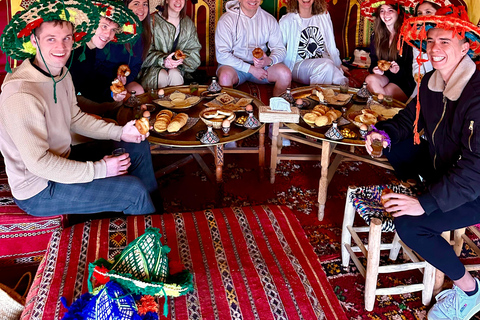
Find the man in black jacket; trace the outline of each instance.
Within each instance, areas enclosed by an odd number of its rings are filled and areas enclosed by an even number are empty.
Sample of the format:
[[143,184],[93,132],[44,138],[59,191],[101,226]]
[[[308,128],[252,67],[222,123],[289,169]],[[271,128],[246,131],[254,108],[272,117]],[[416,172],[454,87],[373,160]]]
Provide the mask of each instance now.
[[[427,190],[417,197],[391,193],[382,197],[386,202],[386,211],[393,213],[396,229],[401,239],[427,261],[454,280],[454,288],[440,293],[437,297],[437,302],[429,312],[428,319],[470,319],[480,308],[479,280],[472,277],[459,260],[450,244],[441,237],[442,232],[461,228],[480,223],[480,74],[470,56],[477,60],[480,54],[480,29],[469,22],[463,7],[456,8],[451,6],[437,11],[437,16],[425,19],[414,18],[407,20],[402,28],[404,40],[412,44],[421,43],[422,32],[427,35],[426,48],[429,59],[436,70],[426,74],[422,80],[419,92],[419,105],[415,100],[392,119],[377,124],[378,129],[366,137],[367,152],[372,152],[371,141],[380,135],[388,136],[391,142],[391,151],[384,152],[402,179],[420,175],[426,183]],[[441,23],[442,28],[453,27],[449,29],[436,28]],[[422,139],[417,133],[423,131]]]

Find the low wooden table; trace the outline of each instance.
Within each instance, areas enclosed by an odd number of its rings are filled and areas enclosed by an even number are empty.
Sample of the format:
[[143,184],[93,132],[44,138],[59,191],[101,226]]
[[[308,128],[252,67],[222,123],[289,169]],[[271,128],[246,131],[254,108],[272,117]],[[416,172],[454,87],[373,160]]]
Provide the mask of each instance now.
[[[343,161],[362,161],[388,169],[393,169],[386,158],[372,158],[368,155],[364,155],[355,153],[355,147],[364,147],[364,141],[360,137],[358,127],[351,123],[339,128],[347,127],[357,133],[357,138],[353,139],[345,139],[337,141],[331,140],[325,137],[325,133],[331,126],[319,127],[313,128],[300,118],[299,124],[291,123],[285,123],[284,126],[279,123],[273,123],[271,156],[270,175],[270,181],[273,185],[275,181],[275,172],[277,164],[283,160],[303,160],[310,161],[314,160],[321,161],[321,175],[319,183],[318,204],[318,219],[323,221],[327,194],[327,189],[330,182],[333,177],[338,166]],[[321,154],[281,154],[282,138],[294,141],[317,148],[322,149]],[[291,92],[295,99],[301,98],[306,99],[311,93],[315,86],[294,88]],[[394,107],[405,107],[404,104],[398,101],[394,101]],[[318,103],[313,100],[308,100],[312,104],[307,108],[311,109]],[[322,87],[331,88],[338,92],[338,86],[328,86],[322,85]],[[351,101],[344,106],[347,110],[355,103]],[[350,89],[349,93],[355,94],[358,89]],[[332,162],[330,160],[332,153],[336,154]],[[336,110],[342,108],[335,106]]]
[[[220,142],[215,144],[203,144],[195,137],[200,130],[208,130],[206,125],[200,118],[197,123],[191,128],[178,134],[169,135],[165,134],[160,134],[152,130],[148,139],[152,146],[152,154],[190,154],[190,156],[171,165],[156,173],[157,178],[162,175],[167,173],[190,161],[192,158],[196,160],[209,177],[209,179],[219,183],[223,181],[224,153],[247,153],[258,154],[260,173],[260,178],[263,177],[265,162],[265,149],[264,145],[265,135],[265,126],[263,125],[256,129],[249,129],[232,124],[228,136],[224,136],[221,130],[214,130],[220,138]],[[259,147],[246,147],[224,148],[224,144],[244,139],[259,131]],[[240,98],[244,97],[253,99],[254,113],[258,120],[258,107],[264,104],[259,100],[243,92],[233,89],[225,88],[221,90],[236,98]],[[187,109],[172,109],[172,111],[178,113],[182,112],[186,113],[191,117],[199,117],[199,113],[206,108],[203,103],[210,101],[203,98],[197,105]],[[134,109],[129,107],[122,107],[119,112],[117,117],[119,124],[123,124],[134,118]],[[215,179],[200,155],[210,153],[214,155],[216,169]],[[190,95],[190,89],[188,85],[163,88],[166,96],[176,91],[179,91]],[[153,99],[147,92],[145,94],[138,96],[141,103],[150,103]],[[200,94],[207,89],[207,85],[200,85],[197,92]],[[157,111],[164,108],[156,104],[155,116]]]

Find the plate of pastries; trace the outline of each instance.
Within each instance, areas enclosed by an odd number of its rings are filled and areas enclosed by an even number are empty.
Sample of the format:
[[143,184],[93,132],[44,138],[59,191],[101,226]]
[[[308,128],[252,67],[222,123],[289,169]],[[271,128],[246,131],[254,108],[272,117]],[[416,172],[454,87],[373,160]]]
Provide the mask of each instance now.
[[346,118],[354,124],[359,127],[360,127],[364,124],[368,126],[374,125],[379,121],[390,119],[394,117],[402,108],[392,107],[388,107],[381,104],[373,100],[368,106],[362,105],[353,105],[346,113]]
[[342,116],[342,112],[333,108],[329,107],[325,105],[317,105],[311,110],[301,110],[302,119],[308,124],[312,127],[323,127],[328,125],[332,125],[333,121],[338,121]]
[[352,98],[353,94],[341,93],[335,92],[332,88],[325,89],[327,88],[316,87],[318,88],[313,89],[311,95],[307,97],[322,104],[327,104],[341,106],[346,105]]
[[187,109],[192,107],[199,103],[201,99],[200,97],[183,93],[179,91],[176,91],[163,97],[155,100],[153,102],[163,107],[170,109]]
[[181,133],[193,127],[197,123],[199,119],[190,117],[185,113],[175,113],[168,109],[164,109],[159,111],[154,117],[151,117],[149,123],[153,129],[153,133],[161,136],[164,135],[176,135]]
[[235,112],[241,112],[245,111],[245,107],[250,104],[254,100],[251,98],[246,98],[244,97],[240,98],[236,98],[226,93],[223,93],[211,101],[203,104],[205,107],[212,108],[218,108],[227,110]]

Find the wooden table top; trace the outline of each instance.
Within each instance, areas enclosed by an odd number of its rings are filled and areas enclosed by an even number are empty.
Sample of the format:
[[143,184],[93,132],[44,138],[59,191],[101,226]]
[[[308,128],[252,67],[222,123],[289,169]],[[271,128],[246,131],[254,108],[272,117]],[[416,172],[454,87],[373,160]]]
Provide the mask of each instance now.
[[[356,133],[357,137],[353,139],[347,138],[340,140],[332,140],[325,137],[325,132],[332,126],[330,125],[319,127],[313,127],[305,122],[301,116],[299,123],[285,123],[285,125],[291,129],[308,136],[318,139],[325,140],[340,144],[359,146],[363,146],[365,143],[359,132],[359,128],[353,123],[349,123],[345,125],[339,126],[340,130],[346,127]],[[291,90],[292,95],[296,99],[300,98],[305,99],[311,104],[302,110],[308,109],[311,110],[314,106],[318,105],[318,102],[308,97],[317,86],[313,85],[313,86],[298,87]],[[343,110],[348,110],[343,113],[344,118],[350,108],[360,109],[367,104],[359,104],[352,99],[345,105]],[[393,107],[404,108],[405,104],[393,99]],[[330,88],[339,93],[339,87],[337,86],[321,85],[322,88]],[[358,89],[354,88],[349,88],[349,94],[355,95]],[[333,107],[338,110],[342,111],[342,106],[332,105],[328,105],[329,107]],[[376,95],[373,100],[377,100]]]
[[[222,130],[217,129],[213,129],[221,140],[216,144],[203,144],[195,137],[200,130],[207,130],[207,125],[199,118],[198,122],[192,127],[184,132],[168,134],[169,133],[159,133],[152,129],[148,138],[149,142],[160,145],[176,147],[202,147],[218,145],[222,145],[231,142],[243,139],[257,132],[263,125],[255,129],[248,129],[242,126],[238,126],[232,122],[230,131],[228,136],[224,136]],[[241,91],[229,88],[225,88],[221,90],[235,98],[250,98],[254,100],[251,103],[254,108],[254,115],[258,118],[258,112],[259,106],[264,105],[261,101]],[[171,111],[179,113],[181,112],[189,115],[189,117],[198,118],[200,112],[206,108],[203,104],[211,100],[203,98],[198,104],[188,109],[170,109]],[[119,112],[117,118],[119,123],[125,123],[129,120],[135,118],[135,112],[133,108],[123,106]],[[183,93],[190,94],[190,89],[188,85],[163,88],[166,96],[176,91],[179,91]],[[148,93],[137,96],[142,103],[150,103],[154,98]],[[151,117],[154,118],[157,113],[163,109],[168,109],[155,104],[155,111],[153,111]],[[206,91],[208,86],[200,84],[198,92],[201,96],[202,91]],[[237,117],[247,114],[244,112],[237,112]]]

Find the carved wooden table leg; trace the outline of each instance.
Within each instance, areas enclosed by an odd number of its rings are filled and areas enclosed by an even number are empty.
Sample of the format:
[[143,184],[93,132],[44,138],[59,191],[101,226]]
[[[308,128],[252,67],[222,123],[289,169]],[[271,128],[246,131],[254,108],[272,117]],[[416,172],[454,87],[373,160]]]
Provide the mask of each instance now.
[[272,123],[272,134],[271,153],[270,174],[270,183],[274,184],[275,180],[275,174],[277,163],[278,149],[278,145],[277,140],[278,142],[279,129],[280,123],[276,122],[278,123]]
[[264,125],[259,131],[259,151],[258,149],[259,155],[259,165],[260,175],[260,179],[264,179],[265,167],[265,144],[264,146],[265,140],[265,131],[266,125]]
[[216,173],[216,179],[217,183],[222,183],[223,181],[223,175],[224,155],[224,146],[222,145],[216,145],[214,149],[215,151],[214,155],[215,159]]
[[319,208],[318,211],[318,220],[322,221],[324,217],[325,205],[327,197],[328,179],[328,172],[330,161],[331,149],[332,145],[329,141],[323,140],[322,143],[321,171],[321,177],[319,182],[318,199]]

